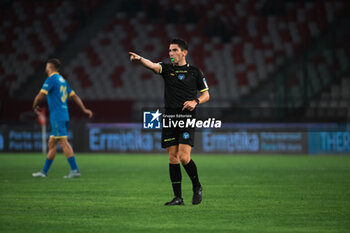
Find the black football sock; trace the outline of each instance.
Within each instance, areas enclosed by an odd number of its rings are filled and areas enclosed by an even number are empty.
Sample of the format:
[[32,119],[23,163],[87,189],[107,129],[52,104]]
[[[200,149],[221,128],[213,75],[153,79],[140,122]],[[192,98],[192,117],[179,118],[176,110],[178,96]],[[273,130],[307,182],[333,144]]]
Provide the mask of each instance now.
[[169,164],[170,179],[171,179],[174,195],[177,197],[182,197],[181,188],[181,179],[182,181],[181,169],[180,164]]
[[199,181],[198,175],[197,168],[193,160],[191,159],[189,163],[185,165],[184,166],[185,169],[192,182],[193,186],[193,188],[201,186],[201,185]]

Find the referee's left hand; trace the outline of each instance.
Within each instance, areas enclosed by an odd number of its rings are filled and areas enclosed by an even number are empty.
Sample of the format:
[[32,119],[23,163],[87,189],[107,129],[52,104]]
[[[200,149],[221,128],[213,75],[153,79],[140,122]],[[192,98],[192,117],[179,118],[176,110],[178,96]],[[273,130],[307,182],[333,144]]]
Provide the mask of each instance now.
[[190,111],[192,111],[196,108],[197,104],[198,103],[194,100],[190,100],[192,101],[186,101],[183,105],[182,111],[186,109]]

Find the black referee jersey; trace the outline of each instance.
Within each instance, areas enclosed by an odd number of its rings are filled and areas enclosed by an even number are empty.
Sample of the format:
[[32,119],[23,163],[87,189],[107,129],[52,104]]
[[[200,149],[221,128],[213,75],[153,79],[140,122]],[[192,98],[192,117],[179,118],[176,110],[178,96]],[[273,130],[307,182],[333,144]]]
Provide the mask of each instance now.
[[208,86],[206,82],[205,78],[202,72],[197,68],[188,64],[181,66],[177,66],[172,64],[160,63],[161,67],[160,73],[164,79],[165,87],[164,93],[165,103],[165,108],[171,108],[175,109],[183,107],[184,102],[196,99],[197,97],[197,91],[203,92],[208,90]]

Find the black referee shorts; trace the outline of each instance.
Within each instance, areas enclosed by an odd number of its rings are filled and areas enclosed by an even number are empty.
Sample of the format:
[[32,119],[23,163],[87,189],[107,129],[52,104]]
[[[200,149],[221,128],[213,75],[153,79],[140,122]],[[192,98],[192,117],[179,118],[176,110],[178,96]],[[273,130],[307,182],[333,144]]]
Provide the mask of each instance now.
[[[194,146],[195,128],[189,127],[190,128],[173,127],[165,128],[163,124],[162,131],[162,148],[166,148],[174,145],[185,144],[189,145],[192,147]],[[174,115],[178,114],[187,115],[191,115],[191,118],[195,118],[196,115],[195,112],[187,111],[178,110],[170,109],[172,110],[166,109],[165,112],[166,115]],[[182,120],[186,123],[187,117],[176,117],[170,119],[173,121],[179,120],[178,121]]]

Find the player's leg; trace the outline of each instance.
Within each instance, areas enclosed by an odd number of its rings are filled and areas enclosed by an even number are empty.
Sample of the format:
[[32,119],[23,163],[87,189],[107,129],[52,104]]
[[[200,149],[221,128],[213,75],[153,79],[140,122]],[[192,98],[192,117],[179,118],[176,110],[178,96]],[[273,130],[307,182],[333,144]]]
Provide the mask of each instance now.
[[199,180],[197,168],[195,163],[191,158],[191,151],[192,147],[190,145],[184,144],[179,144],[178,151],[178,158],[179,156],[181,162],[185,169],[192,182],[193,188],[193,196],[192,203],[194,204],[198,204],[201,202],[202,198],[202,188],[200,183]]
[[182,177],[181,172],[180,161],[178,157],[177,158],[178,144],[178,133],[177,129],[171,128],[163,128],[162,131],[162,148],[166,148],[169,158],[169,171],[170,179],[172,183],[173,192],[175,197],[169,202],[165,203],[165,205],[181,205],[185,204],[183,202],[181,190],[181,183]]
[[173,145],[166,148],[169,156],[169,169],[170,179],[172,183],[173,192],[175,197],[172,201],[166,203],[166,205],[183,205],[184,203],[182,198],[181,185],[182,176],[181,173],[180,161],[178,156],[177,155],[178,147],[177,145]]
[[179,144],[178,155],[179,158],[186,171],[192,182],[194,188],[201,186],[200,182],[199,181],[197,168],[195,163],[191,158],[191,151],[192,147],[190,145],[184,144]]
[[42,171],[35,173],[32,174],[33,177],[46,177],[52,163],[56,155],[57,149],[57,143],[54,137],[50,137],[48,143],[48,153]]
[[68,141],[68,133],[69,121],[57,121],[55,126],[56,131],[55,138],[56,138],[58,143],[62,149],[65,156],[66,157],[71,169],[71,171],[68,176],[63,177],[65,178],[71,178],[80,177],[80,173],[78,169],[74,154],[74,152],[71,146]]
[[53,138],[55,137],[50,137],[48,143],[48,151],[47,158],[51,160],[54,160],[55,157],[57,152],[57,141]]
[[50,167],[56,155],[57,149],[57,144],[56,140],[52,137],[49,138],[48,147],[48,152],[44,167],[43,166],[43,171],[46,175],[47,174]]
[[58,139],[58,143],[62,149],[63,152],[66,158],[68,159],[74,156],[74,152],[66,137]]
[[75,159],[74,152],[71,146],[68,141],[67,137],[63,137],[58,140],[58,143],[62,149],[65,156],[66,157],[71,169],[71,171],[69,175],[67,176],[64,177],[66,178],[70,178],[79,177],[80,175],[77,164]]

